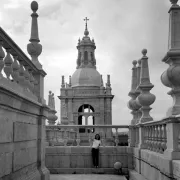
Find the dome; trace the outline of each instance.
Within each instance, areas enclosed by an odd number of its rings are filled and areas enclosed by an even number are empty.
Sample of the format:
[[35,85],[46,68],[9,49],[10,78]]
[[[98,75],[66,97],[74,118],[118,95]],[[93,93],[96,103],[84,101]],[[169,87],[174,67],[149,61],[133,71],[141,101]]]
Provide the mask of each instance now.
[[95,86],[100,87],[101,85],[101,76],[97,70],[93,68],[80,68],[76,70],[72,76],[71,81],[72,83],[72,87],[81,86]]

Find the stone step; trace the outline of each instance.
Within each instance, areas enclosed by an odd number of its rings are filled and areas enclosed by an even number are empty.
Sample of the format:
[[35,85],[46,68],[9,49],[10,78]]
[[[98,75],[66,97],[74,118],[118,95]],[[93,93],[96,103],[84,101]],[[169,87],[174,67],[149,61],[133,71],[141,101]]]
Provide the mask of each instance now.
[[111,174],[118,175],[122,175],[127,176],[128,174],[128,169],[126,168],[122,168],[122,172],[123,173],[119,172],[113,168],[48,168],[51,174],[104,174],[111,175],[109,174],[113,175]]
[[107,175],[95,174],[76,174],[74,175],[70,174],[72,175],[66,174],[67,175],[63,174],[59,174],[61,175],[50,175],[50,180],[127,180],[125,176],[115,175],[108,175],[106,174]]

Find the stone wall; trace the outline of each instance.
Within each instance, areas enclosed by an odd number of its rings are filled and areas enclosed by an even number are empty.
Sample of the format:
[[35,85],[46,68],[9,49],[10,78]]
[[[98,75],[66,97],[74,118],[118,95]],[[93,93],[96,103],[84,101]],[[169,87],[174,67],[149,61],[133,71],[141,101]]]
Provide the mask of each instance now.
[[48,108],[44,106],[36,101],[24,96],[24,95],[17,92],[15,87],[13,91],[5,88],[2,84],[0,87],[0,143],[0,180],[10,180],[8,179],[18,180],[22,179],[24,180],[29,179],[27,180],[33,179],[40,180],[44,179],[49,180],[49,172],[45,166],[44,160],[45,156],[45,148],[44,144],[45,140],[45,120],[47,116]]
[[[53,147],[46,147],[46,166],[50,171],[52,173],[67,173],[65,174],[72,173],[92,173],[92,172],[97,169],[93,168],[93,167],[91,155],[91,147],[79,146],[80,147],[66,146],[67,147],[60,146],[54,147],[56,146]],[[100,147],[99,164],[99,171],[102,173],[114,173],[114,163],[118,161],[122,163],[123,171],[123,172],[127,174],[128,170],[128,169],[132,169],[132,148],[128,147],[112,147],[108,146],[110,147]]]
[[133,166],[134,170],[132,171],[130,171],[130,180],[153,180],[157,179],[160,180],[169,180],[180,179],[180,160],[170,160],[162,154],[157,153],[152,151],[146,150],[145,149],[133,148]]

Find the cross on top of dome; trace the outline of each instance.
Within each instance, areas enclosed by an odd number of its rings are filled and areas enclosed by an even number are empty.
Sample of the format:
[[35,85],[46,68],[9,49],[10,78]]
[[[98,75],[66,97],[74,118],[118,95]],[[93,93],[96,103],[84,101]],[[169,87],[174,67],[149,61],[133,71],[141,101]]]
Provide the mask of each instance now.
[[89,30],[88,32],[87,25],[87,21],[90,20],[86,17],[84,20],[86,23],[85,24],[85,28],[84,35],[87,36],[89,35]]

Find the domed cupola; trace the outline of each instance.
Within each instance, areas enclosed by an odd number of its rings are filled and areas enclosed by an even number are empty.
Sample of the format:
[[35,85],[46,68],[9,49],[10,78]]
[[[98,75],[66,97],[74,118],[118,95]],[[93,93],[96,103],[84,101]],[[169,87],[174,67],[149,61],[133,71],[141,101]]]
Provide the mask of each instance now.
[[80,39],[79,39],[77,47],[78,51],[77,65],[76,69],[77,69],[72,76],[72,87],[83,86],[96,86],[100,87],[101,85],[101,76],[97,70],[96,71],[96,66],[95,51],[96,47],[95,44],[94,39],[91,40],[89,36],[89,32],[87,28],[87,19],[88,21],[87,16],[84,20],[86,21],[85,27],[84,36],[81,41]]

